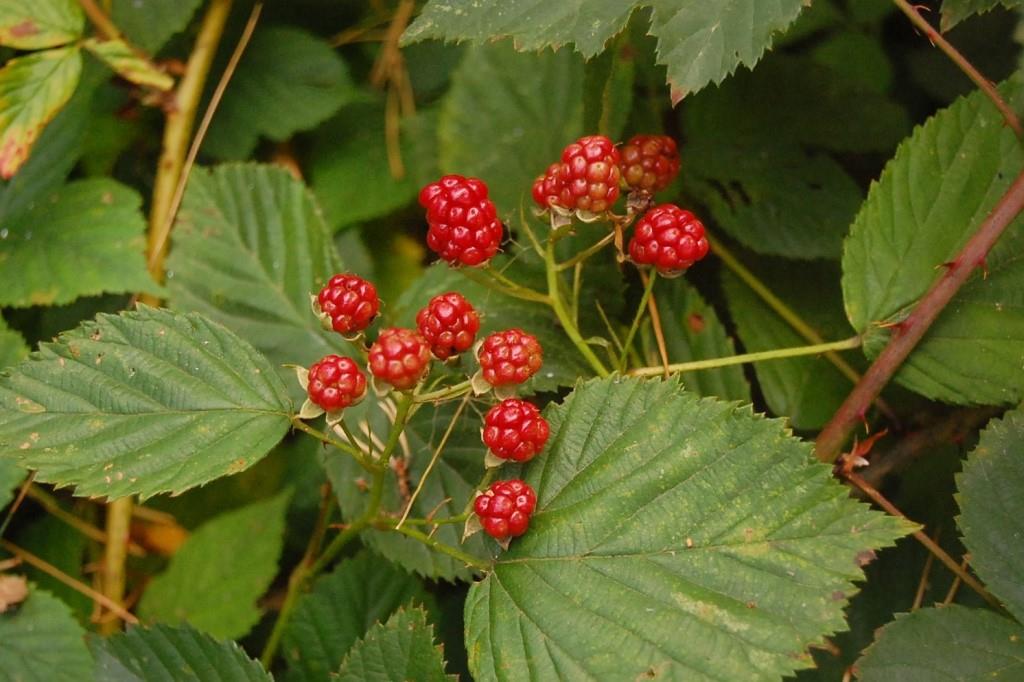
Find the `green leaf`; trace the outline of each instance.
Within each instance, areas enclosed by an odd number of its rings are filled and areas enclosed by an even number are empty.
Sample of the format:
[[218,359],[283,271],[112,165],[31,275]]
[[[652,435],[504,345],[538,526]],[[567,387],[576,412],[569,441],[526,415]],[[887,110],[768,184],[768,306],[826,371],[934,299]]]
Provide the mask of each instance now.
[[991,422],[982,433],[980,441],[969,457],[962,473],[958,477],[958,499],[961,511],[958,523],[971,558],[971,566],[992,592],[1000,598],[1015,617],[1024,620],[1024,545],[1019,540],[1024,537],[1024,464],[1024,412],[1019,409],[1008,413],[1002,419]]
[[[412,508],[411,516],[423,518],[432,513],[435,518],[454,517],[463,512],[484,472],[483,464],[485,449],[480,438],[480,420],[471,417],[470,407],[457,421],[445,448]],[[449,403],[439,407],[424,405],[411,419],[396,455],[407,467],[405,486],[401,485],[393,469],[389,469],[385,479],[381,510],[383,514],[401,515],[407,504],[407,496],[418,483],[438,443],[451,422],[456,405]],[[373,550],[410,571],[428,577],[449,580],[469,580],[473,573],[462,563],[432,550],[422,543],[392,531],[368,530],[361,537]],[[367,503],[366,474],[348,455],[333,453],[326,456],[325,468],[347,519],[353,519],[363,512]],[[377,401],[366,399],[357,410],[346,410],[346,420],[354,434],[365,434],[368,427],[380,443],[386,438],[390,422]],[[479,534],[462,541],[462,525],[446,524],[437,528],[433,538],[481,558],[486,557],[486,545]]]
[[394,177],[389,167],[385,128],[384,107],[374,103],[361,103],[345,107],[336,117],[318,129],[312,146],[310,164],[310,181],[332,229],[340,230],[390,213],[414,200],[422,186],[437,179],[440,174],[437,168],[437,114],[434,110],[419,111],[415,117],[402,118],[400,142],[405,175],[401,178]]
[[60,46],[81,37],[84,26],[84,15],[77,0],[6,0],[0,7],[0,44],[23,50],[28,50]]
[[0,178],[10,179],[28,158],[33,145],[43,129],[70,98],[78,82],[82,68],[82,59],[78,47],[66,47],[37,52],[9,60],[0,70]]
[[215,517],[196,530],[174,555],[166,571],[150,581],[139,605],[139,617],[147,622],[186,623],[217,638],[237,638],[245,635],[259,620],[261,613],[256,601],[266,592],[277,572],[282,546],[286,511],[290,490],[276,496]]
[[[826,423],[852,388],[852,383],[823,356],[805,356],[757,363],[753,366],[768,406],[774,414],[788,418],[794,429],[816,430]],[[763,261],[758,273],[763,281],[770,282],[771,289],[809,322],[826,340],[833,341],[852,336],[852,331],[842,316],[839,292],[836,285],[839,276],[832,263],[803,263],[798,268],[789,261]],[[723,272],[722,281],[730,311],[737,327],[737,332],[747,352],[755,352],[807,345],[807,341],[772,310],[745,284],[730,272]],[[857,359],[848,352],[844,356],[849,362]]]
[[910,130],[910,121],[903,107],[875,89],[863,85],[860,78],[844,70],[835,70],[808,57],[796,57],[785,54],[774,54],[752,71],[740,71],[717,88],[707,89],[691,99],[683,112],[683,125],[690,141],[698,139],[730,145],[755,143],[760,147],[788,142],[841,152],[881,152],[888,155],[894,147]]
[[738,141],[731,144],[718,139],[701,138],[683,146],[684,183],[690,193],[708,207],[718,226],[747,247],[759,253],[805,259],[841,257],[843,239],[862,201],[862,192],[856,183],[836,161],[824,154],[806,153],[798,145],[755,142],[748,144]]
[[941,26],[943,32],[947,31],[964,19],[972,15],[987,12],[999,6],[1009,9],[1015,9],[1024,6],[1024,1],[1020,0],[943,0],[941,9],[942,13]]
[[83,42],[84,47],[115,71],[121,77],[133,83],[154,88],[161,91],[166,91],[172,88],[175,80],[164,72],[159,70],[149,61],[139,56],[127,43],[120,39],[103,41],[91,38]]
[[161,289],[149,276],[144,258],[146,222],[141,212],[142,199],[136,191],[107,177],[74,181],[38,200],[24,212],[6,218],[0,240],[0,305],[24,307],[35,305],[61,305],[82,296],[136,291],[160,293]]
[[123,633],[106,638],[92,640],[92,646],[96,659],[96,670],[98,679],[122,682],[167,682],[171,680],[242,682],[270,682],[274,679],[257,661],[250,659],[235,642],[219,641],[186,625],[175,627],[157,625],[150,628],[134,627]]
[[571,43],[587,59],[604,50],[609,39],[622,30],[634,9],[644,5],[652,8],[650,33],[658,39],[658,63],[668,66],[668,79],[675,101],[711,82],[719,83],[739,65],[753,66],[770,45],[774,34],[794,21],[804,5],[803,0],[729,0],[725,2],[705,2],[701,0],[630,0],[576,0],[566,3],[553,3],[545,0],[431,0],[403,36],[403,44],[433,38],[480,43],[502,37],[512,37],[518,50],[536,50]]
[[291,407],[285,388],[268,361],[237,336],[197,314],[182,315],[142,306],[139,310],[116,315],[100,315],[39,348],[30,358],[0,377],[0,456],[12,457],[36,472],[37,481],[74,486],[76,495],[117,497],[134,493],[146,497],[162,492],[178,492],[247,468],[270,450],[288,430]]
[[203,0],[111,0],[111,17],[116,26],[129,38],[130,42],[152,53],[157,52],[167,41],[170,37],[184,29]]
[[412,679],[418,682],[452,682],[457,678],[445,674],[443,652],[434,642],[433,626],[428,624],[425,611],[415,608],[396,612],[385,624],[378,624],[369,631],[366,637],[351,649],[335,678],[340,682],[405,682]]
[[337,333],[324,331],[310,308],[310,297],[341,267],[319,208],[308,189],[281,167],[253,164],[217,166],[214,170],[196,169],[192,173],[174,235],[174,248],[168,261],[170,304],[177,309],[198,311],[232,329],[253,344],[275,364],[298,363],[307,366],[324,355],[347,348]]
[[0,640],[3,654],[0,658],[0,678],[17,682],[88,682],[94,678],[92,661],[84,641],[85,633],[74,618],[66,605],[52,595],[32,586],[28,597],[21,605],[0,613]]
[[427,594],[419,580],[377,555],[365,552],[343,562],[330,574],[319,578],[310,592],[301,598],[285,631],[282,650],[289,665],[287,679],[294,682],[318,682],[326,679],[337,669],[345,654],[370,628],[413,600],[422,604],[427,598]]
[[[874,358],[890,337],[889,325],[899,322],[942,272],[941,265],[953,258],[1004,193],[1024,163],[1024,153],[1013,134],[983,94],[977,93],[936,114],[903,143],[872,188],[850,231],[845,248],[842,280],[847,314],[854,328],[865,335],[865,353]],[[1024,220],[1012,222],[986,259],[987,278],[980,268],[952,299],[894,378],[912,390],[933,399],[960,404],[1009,404],[1024,399],[1024,368],[1021,352],[1024,342],[1024,266],[1018,257],[1024,245]],[[1003,90],[1016,102],[1024,90],[1017,87]]]
[[479,177],[488,183],[492,200],[504,220],[517,215],[523,202],[530,203],[529,191],[534,179],[560,158],[562,148],[582,134],[583,71],[581,58],[566,51],[537,54],[519,54],[508,43],[471,47],[454,74],[451,87],[443,102],[439,124],[441,167],[444,172]]
[[240,160],[250,156],[261,135],[276,141],[286,141],[296,132],[311,128],[329,118],[344,104],[357,95],[345,64],[337,53],[326,41],[298,28],[273,26],[257,31],[238,66],[237,70],[213,120],[203,148],[204,152],[220,159]]
[[3,318],[0,318],[0,370],[15,364],[26,357],[29,349],[20,333],[9,328]]
[[563,404],[545,410],[552,430],[547,452],[524,468],[525,480],[535,488],[539,501],[528,532],[499,555],[489,576],[471,588],[466,605],[466,636],[471,670],[478,679],[637,679],[643,676],[695,680],[772,680],[812,664],[806,647],[845,627],[842,611],[862,574],[858,559],[909,531],[907,524],[855,502],[831,476],[830,468],[813,460],[810,446],[790,436],[777,421],[765,420],[736,405],[697,397],[671,382],[616,378],[581,383]]
[[863,682],[932,682],[936,680],[954,680],[961,682],[1020,679],[1024,674],[1024,631],[1015,623],[992,612],[951,605],[941,608],[930,608],[903,615],[881,629],[875,642],[856,665],[857,679]]
[[[707,304],[696,290],[683,279],[667,279],[659,278],[656,284],[656,295],[662,319],[662,325],[670,363],[676,363],[728,357],[737,354],[733,341],[727,334],[713,307]],[[678,374],[688,390],[702,396],[713,396],[724,400],[751,401],[750,388],[740,365]]]

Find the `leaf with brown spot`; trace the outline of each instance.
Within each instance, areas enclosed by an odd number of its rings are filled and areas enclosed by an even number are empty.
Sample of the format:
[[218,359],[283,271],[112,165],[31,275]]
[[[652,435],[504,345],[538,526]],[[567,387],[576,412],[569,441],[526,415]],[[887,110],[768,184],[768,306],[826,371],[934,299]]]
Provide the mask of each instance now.
[[66,47],[37,52],[8,61],[0,71],[0,177],[10,179],[27,159],[34,143],[45,126],[58,112],[72,95],[79,80],[83,63],[78,47]]
[[84,25],[84,16],[77,0],[4,0],[0,5],[0,44],[20,49],[36,49],[60,46],[81,37]]

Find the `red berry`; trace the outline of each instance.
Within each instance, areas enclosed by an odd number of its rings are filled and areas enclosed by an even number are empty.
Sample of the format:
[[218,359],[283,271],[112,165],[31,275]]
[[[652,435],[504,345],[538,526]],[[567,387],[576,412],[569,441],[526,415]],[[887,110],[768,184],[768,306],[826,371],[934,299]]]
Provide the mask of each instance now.
[[343,334],[351,334],[363,331],[373,320],[380,310],[380,302],[374,285],[368,281],[353,274],[342,273],[334,275],[317,296],[317,303],[321,312],[329,319],[334,330]]
[[708,253],[709,247],[703,224],[690,212],[671,204],[662,204],[651,209],[636,223],[635,232],[629,243],[630,258],[636,263],[656,266],[659,273],[668,276],[677,275],[701,259]]
[[311,401],[328,412],[340,410],[359,402],[366,392],[366,379],[356,362],[349,358],[329,354],[310,367],[308,374],[307,392]]
[[510,397],[491,408],[485,416],[485,424],[482,436],[484,442],[496,457],[522,462],[528,461],[542,450],[549,436],[549,426],[537,407],[528,402]]
[[382,331],[377,340],[369,349],[369,370],[378,379],[389,384],[399,390],[406,390],[415,386],[426,373],[431,359],[429,343],[424,337],[414,330],[401,328],[387,328]]
[[419,202],[427,211],[426,219],[429,227],[427,238],[427,245],[449,264],[475,266],[486,262],[497,253],[503,234],[502,223],[498,220],[494,205],[488,198],[488,188],[482,180],[455,175],[446,175],[436,182],[428,184],[420,191]]
[[521,480],[514,479],[493,483],[487,491],[477,497],[474,503],[474,509],[485,531],[496,539],[501,540],[522,535],[527,530],[530,518],[536,506],[536,494],[530,486]]
[[653,193],[661,190],[668,186],[678,173],[680,165],[680,160],[676,142],[670,137],[662,135],[635,135],[621,150],[620,170],[625,184],[633,189],[638,189]]
[[472,346],[480,327],[479,316],[470,303],[458,292],[447,292],[431,299],[427,306],[418,312],[416,320],[418,330],[428,341],[435,357],[444,360],[467,350]]
[[620,154],[610,139],[604,136],[597,135],[583,137],[564,148],[560,163],[552,164],[543,176],[538,177],[534,183],[532,193],[535,202],[542,207],[555,206],[570,210],[580,210],[599,213],[610,209],[618,197],[620,176],[619,164]]
[[542,348],[535,337],[518,328],[492,333],[485,338],[477,353],[484,380],[492,386],[499,386],[523,383],[539,370],[542,364]]

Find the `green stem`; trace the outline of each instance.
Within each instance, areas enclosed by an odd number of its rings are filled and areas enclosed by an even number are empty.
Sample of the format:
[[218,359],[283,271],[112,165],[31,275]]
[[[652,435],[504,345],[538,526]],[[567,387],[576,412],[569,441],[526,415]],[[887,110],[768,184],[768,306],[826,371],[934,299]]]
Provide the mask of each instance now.
[[413,405],[413,395],[403,392],[398,394],[396,402],[396,411],[395,418],[392,424],[383,450],[380,457],[379,464],[383,469],[387,468],[390,457],[398,443]]
[[[668,365],[668,369],[671,373],[711,369],[733,365],[811,355],[818,355],[823,353],[855,349],[862,346],[862,337],[856,336],[845,340],[798,347],[787,348],[743,354],[726,357],[673,364]],[[628,374],[634,376],[654,376],[663,374],[666,368],[662,366],[655,367],[643,367],[630,370]]]
[[470,379],[445,388],[426,393],[416,394],[412,397],[415,403],[420,403],[435,402],[460,397],[472,390],[472,384]]
[[586,260],[595,254],[613,241],[615,237],[615,233],[611,232],[599,241],[556,266],[557,271],[562,271],[570,268],[581,262]]
[[366,454],[354,446],[339,440],[326,433],[312,427],[307,424],[296,415],[292,415],[290,419],[294,428],[303,432],[352,456],[360,465],[365,470],[369,473],[375,473],[379,467],[375,462],[368,458]]
[[392,529],[397,532],[419,541],[434,550],[451,557],[481,571],[487,571],[491,566],[477,558],[449,545],[445,544],[422,532],[413,528],[406,526]]
[[538,303],[549,304],[549,300],[547,296],[528,288],[513,284],[509,286],[496,279],[492,275],[484,274],[479,270],[471,268],[460,268],[459,272],[468,279],[476,283],[503,294],[511,297]]
[[648,277],[641,300],[640,301],[634,319],[623,344],[623,349],[617,362],[620,371],[624,371],[626,367],[626,363],[629,349],[638,330],[644,313],[647,309],[654,286],[657,279],[656,274]]
[[554,243],[549,240],[545,252],[545,260],[548,289],[548,301],[563,327],[567,335],[598,375],[603,378],[611,374],[582,337],[573,320],[566,309],[559,288],[557,265],[554,256]]
[[[711,251],[758,296],[799,334],[812,344],[825,344],[825,339],[779,298],[755,275],[743,265],[727,247],[712,236],[708,235]],[[833,352],[826,355],[831,363],[854,384],[860,380],[860,374],[844,360]]]
[[441,519],[419,518],[407,518],[402,525],[425,526],[436,526],[463,523],[470,517],[468,512],[456,516],[440,518]]

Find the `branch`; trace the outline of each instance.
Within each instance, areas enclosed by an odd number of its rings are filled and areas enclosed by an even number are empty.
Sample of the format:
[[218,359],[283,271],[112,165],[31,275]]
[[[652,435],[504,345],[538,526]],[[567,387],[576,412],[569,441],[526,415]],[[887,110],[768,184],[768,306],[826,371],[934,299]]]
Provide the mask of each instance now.
[[[176,188],[181,176],[199,102],[232,5],[232,0],[212,0],[200,25],[199,32],[177,90],[167,112],[161,153],[156,175],[149,224],[148,264],[151,275],[159,283],[163,278],[163,261],[166,250],[165,226],[169,219]],[[159,301],[143,297],[143,302],[158,306]]]
[[734,365],[812,355],[820,355],[824,353],[860,348],[862,344],[861,338],[857,336],[845,340],[812,345],[763,351],[709,359],[672,364],[665,366],[635,368],[626,372],[629,376],[654,376],[663,374],[666,370],[671,373],[712,369]]
[[116,26],[98,5],[92,0],[79,0],[80,5],[97,31],[104,40],[114,40],[121,39],[122,35]]
[[887,345],[818,436],[815,444],[817,457],[823,461],[834,461],[844,444],[870,405],[924,335],[934,321],[976,268],[984,265],[986,256],[1005,229],[1024,208],[1024,172],[1022,172],[1000,200],[998,204],[939,278],[919,301],[906,319],[894,327],[894,332]]
[[1006,123],[1015,133],[1018,138],[1024,139],[1024,128],[1016,114],[1001,96],[993,83],[986,78],[922,16],[916,7],[905,0],[893,0],[897,7],[909,18],[912,23],[928,37],[931,42],[950,58],[963,73],[992,101],[1003,117]]

